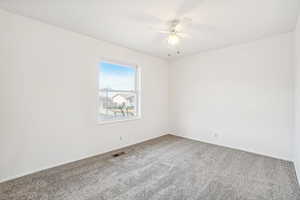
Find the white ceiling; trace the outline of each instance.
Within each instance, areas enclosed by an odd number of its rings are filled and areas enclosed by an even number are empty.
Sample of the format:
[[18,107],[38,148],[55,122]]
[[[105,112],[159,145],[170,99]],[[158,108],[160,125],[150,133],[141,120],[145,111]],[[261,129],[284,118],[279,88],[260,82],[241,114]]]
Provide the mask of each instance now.
[[175,18],[182,18],[186,17],[193,20],[189,25],[184,26],[182,31],[187,33],[192,37],[183,39],[178,47],[181,55],[193,54],[205,50],[219,48],[230,45],[246,42],[268,36],[291,31],[294,29],[298,14],[299,0],[41,0],[0,0],[0,7],[10,11],[35,18],[47,23],[51,24],[80,33],[153,55],[165,58],[171,53],[171,58],[177,57],[175,51],[166,44],[165,35],[156,32],[152,27],[159,29],[167,29],[166,22]]

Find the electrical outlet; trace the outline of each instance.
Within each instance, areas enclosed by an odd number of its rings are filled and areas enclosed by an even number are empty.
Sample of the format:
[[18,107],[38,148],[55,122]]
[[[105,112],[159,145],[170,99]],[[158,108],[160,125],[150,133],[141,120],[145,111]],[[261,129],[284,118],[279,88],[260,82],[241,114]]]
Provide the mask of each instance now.
[[214,138],[218,138],[219,136],[219,134],[215,132],[214,131],[213,136]]
[[120,136],[119,140],[120,138],[120,142],[121,141],[124,139]]

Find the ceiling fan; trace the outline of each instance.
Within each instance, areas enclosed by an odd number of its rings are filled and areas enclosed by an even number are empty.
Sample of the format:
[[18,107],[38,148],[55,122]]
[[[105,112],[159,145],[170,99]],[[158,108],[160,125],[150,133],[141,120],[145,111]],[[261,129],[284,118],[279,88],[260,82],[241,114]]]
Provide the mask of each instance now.
[[183,18],[182,20],[178,19],[175,19],[168,22],[169,26],[169,28],[165,30],[157,30],[158,33],[166,34],[167,36],[167,43],[172,46],[175,46],[179,44],[180,40],[184,38],[187,38],[192,37],[186,33],[185,34],[182,30],[183,25],[187,23],[187,22],[191,22],[191,19],[187,18]]
[[[169,48],[176,51],[176,54],[180,54],[179,47],[180,42],[184,39],[193,37],[190,34],[194,35],[194,33],[199,32],[207,32],[210,34],[216,31],[215,27],[207,24],[201,24],[193,22],[188,16],[203,3],[206,1],[204,0],[181,0],[181,3],[175,11],[173,16],[175,17],[171,20],[162,19],[154,15],[150,15],[143,13],[138,15],[134,15],[129,14],[130,18],[136,21],[136,22],[145,24],[153,30],[158,33],[163,34],[167,37],[162,41],[167,43]],[[156,38],[162,39],[160,36]]]

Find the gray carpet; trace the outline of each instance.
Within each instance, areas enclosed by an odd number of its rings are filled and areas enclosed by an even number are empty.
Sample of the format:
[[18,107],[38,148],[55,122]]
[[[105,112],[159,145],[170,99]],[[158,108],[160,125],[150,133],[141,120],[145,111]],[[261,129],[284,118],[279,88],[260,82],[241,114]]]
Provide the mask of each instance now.
[[300,200],[299,189],[293,164],[290,162],[218,146],[172,136],[163,136],[146,142],[122,149],[127,153],[119,157],[112,157],[113,152],[97,156],[47,170],[0,184],[0,200],[6,200],[125,200],[141,200],[146,199],[159,200]]

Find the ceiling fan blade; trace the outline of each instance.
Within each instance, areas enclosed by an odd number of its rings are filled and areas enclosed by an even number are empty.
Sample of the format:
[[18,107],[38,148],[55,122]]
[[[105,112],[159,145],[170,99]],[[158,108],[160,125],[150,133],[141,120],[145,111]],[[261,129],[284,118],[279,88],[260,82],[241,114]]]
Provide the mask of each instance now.
[[180,23],[184,25],[189,24],[193,23],[192,22],[192,19],[191,18],[183,17],[184,18],[180,19]]
[[178,32],[180,32],[183,28],[181,23],[178,23],[178,24],[174,26],[174,29]]
[[191,31],[195,31],[208,32],[214,32],[218,30],[213,26],[205,24],[198,24],[190,23],[188,26],[188,27]]
[[185,33],[179,33],[181,32],[177,33],[177,35],[181,38],[191,38],[191,36],[189,34]]
[[177,18],[179,18],[189,13],[198,7],[199,7],[199,5],[205,0],[183,0],[183,2],[179,8],[178,9],[176,13]]
[[164,30],[158,30],[157,32],[165,34],[170,34],[170,31]]
[[170,31],[166,29],[158,28],[150,26],[149,29],[151,29],[151,30],[159,33],[170,34]]

